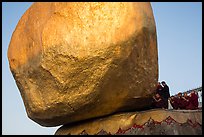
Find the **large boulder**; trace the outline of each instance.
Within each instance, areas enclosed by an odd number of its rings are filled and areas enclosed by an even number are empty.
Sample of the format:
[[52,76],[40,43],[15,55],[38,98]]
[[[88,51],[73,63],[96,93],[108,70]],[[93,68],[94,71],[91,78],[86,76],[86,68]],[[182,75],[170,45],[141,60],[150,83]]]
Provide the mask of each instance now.
[[150,3],[146,2],[127,2],[108,3],[101,2],[57,3],[43,3],[39,2],[32,5],[25,13],[20,20],[12,36],[8,51],[8,57],[11,71],[16,81],[25,105],[28,117],[43,126],[55,126],[106,115],[120,111],[149,108],[151,102],[151,98],[152,92],[156,86],[158,78],[158,63],[156,31],[155,23]]

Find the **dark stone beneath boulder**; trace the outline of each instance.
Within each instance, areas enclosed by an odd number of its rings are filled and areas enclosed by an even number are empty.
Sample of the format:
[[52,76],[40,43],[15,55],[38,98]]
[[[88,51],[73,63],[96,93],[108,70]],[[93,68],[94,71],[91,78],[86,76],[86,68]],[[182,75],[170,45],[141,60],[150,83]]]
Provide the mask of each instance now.
[[109,116],[82,122],[80,123],[69,125],[65,125],[58,129],[55,134],[58,135],[114,135],[202,135],[202,110],[168,110],[154,109],[150,110],[138,112],[134,112],[122,113]]
[[[175,121],[172,119],[170,124],[168,124],[165,120],[158,124],[158,123],[151,119],[143,126],[143,128],[132,127],[129,129],[121,132],[117,132],[116,135],[201,135],[202,133],[202,125],[201,125],[198,123],[192,125],[192,124],[189,119],[186,123],[179,123]],[[170,119],[172,118],[170,117],[169,117]]]

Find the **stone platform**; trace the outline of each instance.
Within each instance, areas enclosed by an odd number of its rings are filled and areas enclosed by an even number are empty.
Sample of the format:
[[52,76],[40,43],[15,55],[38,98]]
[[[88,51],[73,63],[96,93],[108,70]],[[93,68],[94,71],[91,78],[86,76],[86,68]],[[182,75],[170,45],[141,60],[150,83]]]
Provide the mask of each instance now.
[[202,110],[171,110],[157,109],[148,110],[137,112],[129,112],[116,114],[104,117],[89,120],[78,123],[71,124],[62,126],[56,131],[55,135],[115,135],[119,134],[130,135],[202,135]]

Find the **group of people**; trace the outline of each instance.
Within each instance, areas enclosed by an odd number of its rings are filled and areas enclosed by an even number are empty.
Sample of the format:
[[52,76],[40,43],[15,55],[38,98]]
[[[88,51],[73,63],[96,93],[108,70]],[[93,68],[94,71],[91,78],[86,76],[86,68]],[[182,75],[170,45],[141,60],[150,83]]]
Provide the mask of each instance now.
[[158,82],[158,83],[155,94],[153,97],[152,102],[152,108],[156,108],[171,109],[188,109],[192,110],[194,109],[198,109],[198,96],[195,91],[192,91],[189,96],[186,91],[182,96],[182,93],[180,92],[175,96],[171,96],[170,98],[169,88],[165,81],[160,82],[162,83]]
[[186,91],[184,94],[183,92],[183,96],[181,92],[178,93],[177,96],[171,96],[169,99],[170,105],[171,105],[173,109],[189,109],[191,110],[198,109],[198,96],[195,91],[192,91],[189,96]]

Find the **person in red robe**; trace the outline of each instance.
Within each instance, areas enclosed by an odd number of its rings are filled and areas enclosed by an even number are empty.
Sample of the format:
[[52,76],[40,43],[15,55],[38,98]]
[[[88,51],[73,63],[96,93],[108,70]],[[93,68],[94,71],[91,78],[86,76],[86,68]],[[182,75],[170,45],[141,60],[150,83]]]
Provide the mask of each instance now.
[[172,96],[169,98],[172,108],[173,106],[173,109],[178,109],[178,98],[174,96]]
[[161,108],[165,109],[165,102],[163,98],[162,98],[157,92],[155,96],[153,96],[153,104],[152,104],[154,108]]
[[159,81],[156,89],[156,93],[160,94],[163,88],[160,82]]
[[180,91],[178,94],[178,109],[186,109],[186,100],[182,97],[182,93]]
[[189,105],[185,108],[187,109],[192,109],[190,110],[198,109],[198,96],[195,91],[192,91],[190,95],[189,101]]
[[187,93],[186,91],[182,97],[181,96],[181,101],[183,108],[181,109],[188,109],[188,108],[190,105],[190,98],[187,94]]

